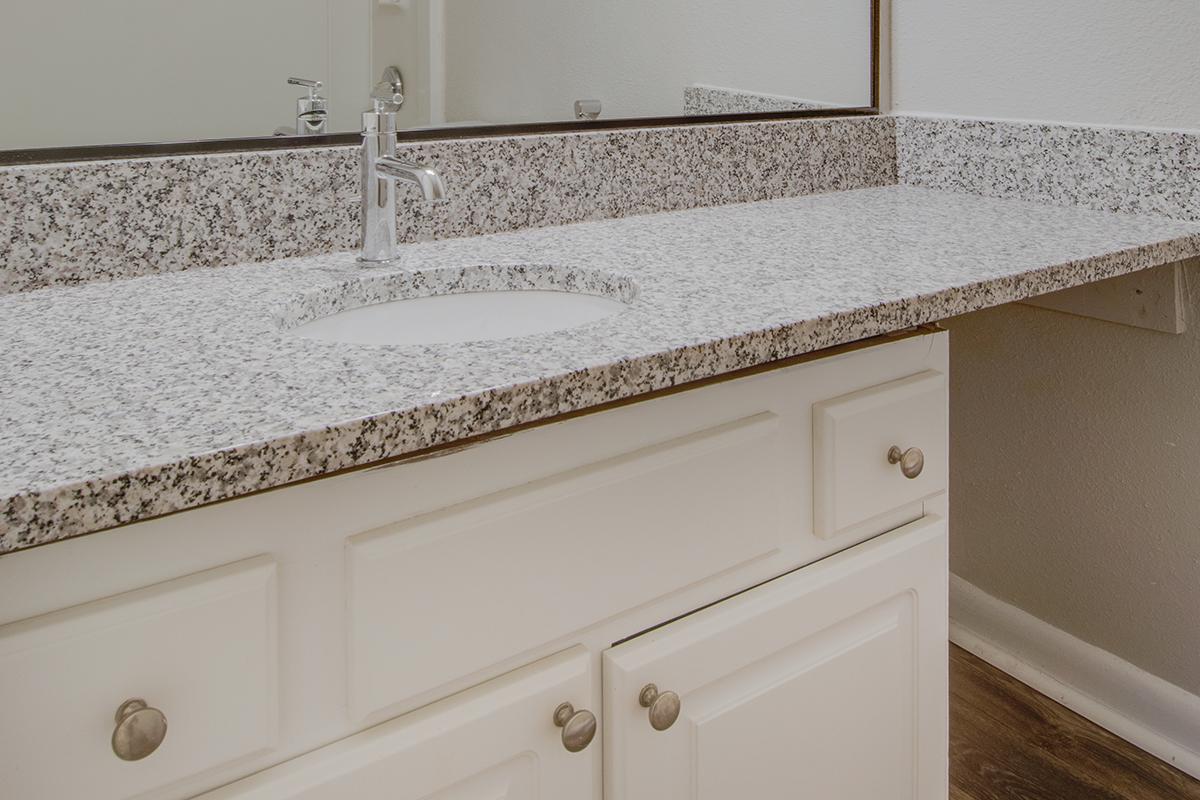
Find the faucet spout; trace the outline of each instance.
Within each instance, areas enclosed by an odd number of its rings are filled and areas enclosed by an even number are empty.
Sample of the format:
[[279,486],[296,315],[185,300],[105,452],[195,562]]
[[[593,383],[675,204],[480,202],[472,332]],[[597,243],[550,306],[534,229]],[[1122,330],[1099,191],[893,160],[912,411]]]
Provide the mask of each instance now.
[[438,172],[430,166],[410,163],[393,157],[385,156],[376,161],[375,168],[378,174],[387,178],[413,184],[419,188],[427,202],[436,202],[446,199],[448,194],[444,181]]

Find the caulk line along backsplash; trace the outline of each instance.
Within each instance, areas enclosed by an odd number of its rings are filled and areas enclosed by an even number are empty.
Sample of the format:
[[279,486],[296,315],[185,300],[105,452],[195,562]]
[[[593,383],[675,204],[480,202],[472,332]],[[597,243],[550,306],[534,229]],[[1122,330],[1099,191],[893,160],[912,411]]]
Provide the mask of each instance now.
[[[352,250],[359,240],[359,148],[340,147],[0,168],[0,236],[0,293],[206,267]],[[404,241],[450,238],[644,214],[894,184],[897,176],[892,118],[864,117],[646,129],[591,133],[451,140],[402,146],[401,157],[436,165],[450,186],[450,201],[427,207],[414,195],[401,201],[400,233]]]

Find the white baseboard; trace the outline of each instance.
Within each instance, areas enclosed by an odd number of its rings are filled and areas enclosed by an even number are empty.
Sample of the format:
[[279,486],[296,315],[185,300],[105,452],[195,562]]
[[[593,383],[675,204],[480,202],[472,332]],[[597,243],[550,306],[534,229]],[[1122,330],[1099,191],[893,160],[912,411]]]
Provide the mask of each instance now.
[[951,641],[1086,718],[1188,774],[1200,779],[1200,698],[988,594],[958,576],[951,576]]

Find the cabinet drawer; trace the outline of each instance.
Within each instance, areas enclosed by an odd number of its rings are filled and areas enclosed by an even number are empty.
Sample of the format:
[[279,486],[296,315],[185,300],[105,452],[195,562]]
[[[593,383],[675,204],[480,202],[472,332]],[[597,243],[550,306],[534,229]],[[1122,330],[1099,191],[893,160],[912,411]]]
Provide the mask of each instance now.
[[781,469],[780,420],[774,413],[763,413],[420,517],[350,539],[347,557],[350,699],[351,714],[358,719],[476,672],[779,549],[783,532],[781,502],[786,472]]
[[[923,502],[946,491],[948,476],[948,401],[945,374],[930,371],[813,405],[814,459],[814,532],[824,538],[886,532],[921,517]],[[913,464],[894,463],[888,455],[921,452],[924,463],[918,475],[911,476]]]
[[[137,796],[173,782],[272,748],[277,736],[275,564],[263,557],[13,624],[0,628],[0,702],[6,722],[0,727],[4,796],[26,800],[81,798],[104,800]],[[116,757],[114,739],[116,711],[129,699],[141,699],[165,716],[167,727],[160,746],[140,760],[128,762]]]
[[599,742],[588,745],[582,752],[572,753],[563,748],[563,732],[554,725],[556,708],[569,702],[577,714],[587,715],[585,706],[593,695],[590,655],[585,648],[577,647],[282,765],[203,796],[197,800],[521,800],[589,800],[598,784]]

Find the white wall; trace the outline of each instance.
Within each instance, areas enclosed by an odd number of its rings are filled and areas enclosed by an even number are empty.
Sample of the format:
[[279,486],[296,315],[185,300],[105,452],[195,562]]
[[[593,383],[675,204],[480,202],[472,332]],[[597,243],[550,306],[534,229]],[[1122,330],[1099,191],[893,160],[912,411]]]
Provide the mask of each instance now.
[[[952,321],[953,422],[952,570],[983,590],[1195,694],[1200,693],[1200,320],[1196,316],[1198,275],[1193,274],[1192,331],[1176,337],[1020,306],[1005,307]],[[896,111],[1152,126],[1200,127],[1200,4],[1192,0],[954,0],[893,0],[893,96]]]
[[869,105],[869,3],[865,0],[760,0],[750,4],[709,0],[446,0],[447,119],[498,122],[571,119],[575,99],[602,99],[606,118],[682,114],[683,87],[697,83],[846,105]]
[[295,101],[305,90],[285,84],[289,76],[321,79],[329,85],[333,130],[358,130],[370,80],[370,18],[374,0],[208,0],[186,3],[157,0],[1,0],[0,13],[0,149],[271,135],[278,126],[295,124]]
[[920,112],[1109,124],[1200,128],[1200,2],[1193,0],[899,0],[892,0],[893,101],[896,112]]

